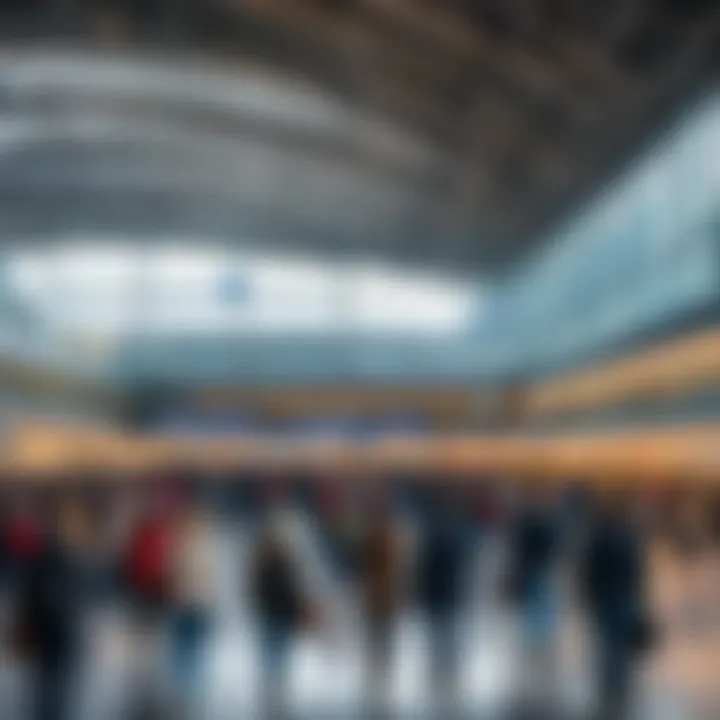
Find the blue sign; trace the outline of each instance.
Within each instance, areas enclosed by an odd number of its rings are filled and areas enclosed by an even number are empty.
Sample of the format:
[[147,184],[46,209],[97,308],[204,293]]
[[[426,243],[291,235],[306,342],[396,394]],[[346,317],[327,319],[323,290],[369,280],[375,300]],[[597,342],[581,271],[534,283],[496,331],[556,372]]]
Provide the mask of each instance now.
[[226,304],[240,304],[245,302],[249,299],[251,286],[248,277],[237,271],[227,271],[219,278],[217,288],[218,297],[221,303]]

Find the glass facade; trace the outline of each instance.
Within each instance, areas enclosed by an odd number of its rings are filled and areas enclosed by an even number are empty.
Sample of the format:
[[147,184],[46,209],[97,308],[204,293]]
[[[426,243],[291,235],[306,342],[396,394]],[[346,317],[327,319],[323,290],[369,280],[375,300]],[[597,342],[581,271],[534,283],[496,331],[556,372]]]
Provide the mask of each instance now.
[[675,133],[610,186],[558,235],[544,250],[517,275],[501,282],[486,293],[486,314],[478,329],[479,340],[500,345],[510,367],[551,366],[644,330],[648,326],[720,301],[720,102],[716,97],[688,116]]
[[343,264],[304,259],[280,258],[197,247],[190,249],[174,246],[103,244],[95,240],[91,246],[71,243],[41,254],[21,253],[9,259],[8,275],[18,297],[59,331],[123,339],[131,336],[154,335],[201,337],[224,333],[232,337],[299,336],[332,337],[349,333],[423,336],[453,336],[465,331],[474,296],[473,288],[460,282],[368,264]]
[[511,275],[482,284],[398,270],[371,263],[340,263],[307,258],[267,257],[198,243],[137,243],[130,245],[121,238],[68,238],[49,249],[8,253],[5,264],[5,292],[33,315],[54,338],[76,348],[83,359],[94,358],[122,378],[165,375],[177,381],[261,378],[399,380],[497,380],[501,377],[528,376],[567,367],[666,320],[720,304],[720,101],[715,96],[687,115],[676,131],[629,169],[542,246],[542,251]]

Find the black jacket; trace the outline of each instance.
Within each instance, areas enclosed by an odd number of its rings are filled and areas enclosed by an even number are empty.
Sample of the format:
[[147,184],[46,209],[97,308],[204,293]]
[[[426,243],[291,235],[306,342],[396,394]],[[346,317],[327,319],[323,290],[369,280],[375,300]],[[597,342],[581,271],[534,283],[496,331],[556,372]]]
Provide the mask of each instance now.
[[289,553],[279,548],[259,548],[254,560],[251,572],[251,592],[256,612],[263,621],[276,623],[289,627],[297,626],[302,620],[303,606],[302,593],[297,569]]
[[422,543],[417,568],[417,585],[418,599],[422,608],[430,614],[444,614],[454,612],[461,602],[468,554],[461,528],[455,523],[448,521],[430,527]]
[[644,583],[644,573],[642,551],[640,540],[624,523],[605,520],[600,522],[591,536],[586,553],[582,578],[586,600],[591,610],[599,612],[608,607],[624,606],[629,608],[638,607],[642,600],[642,591]]
[[524,600],[535,584],[551,569],[556,557],[559,539],[559,531],[558,522],[552,513],[538,510],[527,511],[519,518],[516,528],[512,551],[513,555],[511,563],[512,595],[515,600]]
[[31,650],[36,659],[49,663],[68,663],[72,661],[79,648],[81,618],[82,614],[84,583],[77,564],[69,551],[56,541],[48,541],[31,564],[22,581],[19,597],[19,612],[30,634]]

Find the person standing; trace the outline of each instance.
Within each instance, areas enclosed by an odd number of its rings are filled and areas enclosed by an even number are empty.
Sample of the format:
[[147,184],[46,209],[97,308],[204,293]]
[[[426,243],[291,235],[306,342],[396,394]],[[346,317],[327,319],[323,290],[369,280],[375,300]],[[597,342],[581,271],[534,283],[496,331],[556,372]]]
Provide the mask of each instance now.
[[389,709],[391,664],[394,647],[394,636],[405,584],[407,567],[401,530],[387,505],[387,500],[382,499],[373,508],[361,544],[359,555],[359,565],[361,605],[364,618],[366,638],[366,696],[370,706],[370,712],[384,715]]
[[289,657],[293,642],[306,619],[307,607],[298,559],[294,552],[294,530],[292,520],[289,515],[280,511],[271,515],[262,529],[251,558],[249,584],[252,603],[258,623],[260,654],[262,715],[273,720],[284,716],[287,704],[288,669]]
[[26,655],[32,669],[34,689],[32,695],[33,708],[32,715],[36,720],[68,720],[72,717],[73,703],[72,690],[82,653],[82,625],[85,583],[76,557],[79,538],[76,511],[53,501],[47,514],[47,522],[39,548],[21,578],[17,606],[18,631],[21,635],[22,652]]
[[135,661],[130,669],[132,693],[128,699],[131,715],[151,718],[157,716],[165,702],[161,688],[161,672],[164,667],[163,649],[165,624],[170,598],[171,563],[173,538],[168,510],[163,502],[150,497],[150,507],[141,506],[139,516],[130,531],[123,559],[124,593],[128,600],[131,635],[130,640]]
[[583,580],[586,603],[596,636],[599,675],[598,682],[601,717],[616,720],[625,716],[630,699],[633,664],[639,650],[649,643],[651,630],[645,612],[645,573],[643,547],[639,532],[627,516],[625,504],[617,499],[611,499],[604,507],[589,540],[583,570]]
[[548,707],[555,703],[559,590],[556,573],[560,541],[559,520],[551,488],[543,487],[526,488],[527,496],[512,529],[510,593],[520,612],[522,627],[523,649],[523,665],[521,699],[522,704],[539,702]]
[[203,675],[203,658],[212,624],[217,591],[217,550],[214,543],[210,525],[203,509],[199,506],[189,503],[180,513],[175,530],[170,559],[170,637],[172,656],[172,671],[175,693],[180,707],[192,717],[198,714]]
[[433,507],[427,514],[425,521],[425,531],[421,543],[416,567],[417,581],[417,598],[429,629],[433,692],[438,709],[441,713],[455,706],[458,691],[460,611],[466,583],[470,546],[464,524],[451,499],[439,492],[433,494]]

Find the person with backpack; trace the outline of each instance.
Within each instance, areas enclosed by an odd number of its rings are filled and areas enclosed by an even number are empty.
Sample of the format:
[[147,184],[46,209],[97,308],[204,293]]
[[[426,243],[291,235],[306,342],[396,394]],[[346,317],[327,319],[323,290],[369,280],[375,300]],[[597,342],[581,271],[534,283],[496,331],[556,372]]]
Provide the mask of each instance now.
[[648,649],[655,640],[646,605],[646,577],[644,553],[640,533],[628,514],[628,504],[620,497],[604,498],[600,516],[591,532],[581,571],[581,577],[586,604],[594,630],[598,654],[598,683],[601,717],[616,720],[624,717],[629,705],[633,667],[638,654]]
[[424,614],[429,632],[433,692],[438,708],[446,710],[454,705],[457,697],[459,662],[459,631],[460,609],[466,584],[470,548],[462,519],[447,494],[439,490],[433,494],[433,506],[427,514],[416,566],[418,604]]
[[295,637],[307,619],[308,607],[297,558],[293,552],[295,539],[291,519],[287,514],[279,510],[272,513],[261,530],[250,560],[249,586],[252,606],[258,622],[261,678],[261,705],[265,717],[276,719],[283,716],[286,711],[289,655]]

